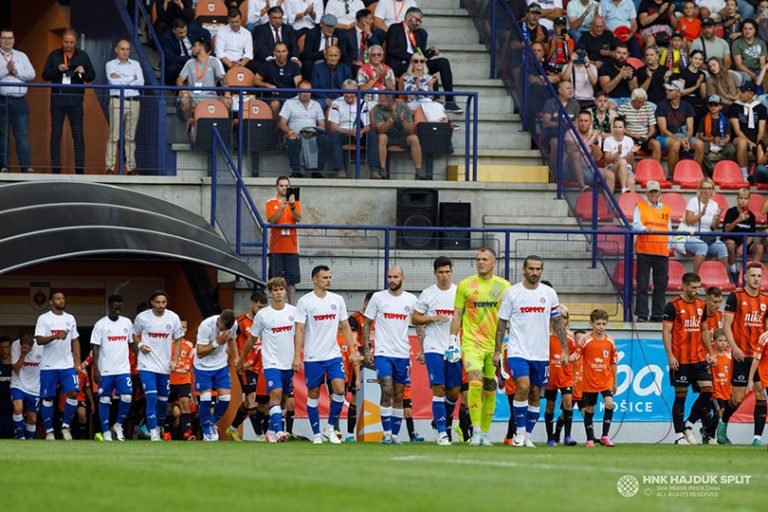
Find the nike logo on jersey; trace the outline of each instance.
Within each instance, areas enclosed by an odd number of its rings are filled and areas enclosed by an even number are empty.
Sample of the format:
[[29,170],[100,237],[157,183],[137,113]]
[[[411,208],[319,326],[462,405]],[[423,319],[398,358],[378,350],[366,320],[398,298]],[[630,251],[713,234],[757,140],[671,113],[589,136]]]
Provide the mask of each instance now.
[[313,318],[316,321],[334,320],[336,318],[336,314],[325,314],[323,315],[314,315]]
[[397,313],[383,313],[383,317],[386,319],[393,320],[407,320],[408,316],[409,315]]

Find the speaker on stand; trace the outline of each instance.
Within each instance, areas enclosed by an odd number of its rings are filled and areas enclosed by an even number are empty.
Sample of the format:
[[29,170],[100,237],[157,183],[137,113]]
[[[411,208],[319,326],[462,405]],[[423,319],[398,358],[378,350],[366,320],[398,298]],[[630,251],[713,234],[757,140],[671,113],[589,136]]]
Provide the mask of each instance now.
[[430,228],[437,226],[438,214],[438,191],[433,189],[398,189],[397,196],[396,222],[398,226],[411,226],[424,227],[424,230],[398,230],[396,238],[396,248],[415,250],[435,249],[437,245],[434,231]]
[[[471,203],[450,203],[447,202],[439,204],[439,227],[471,227]],[[441,232],[439,247],[442,250],[469,250],[471,247],[471,232]]]

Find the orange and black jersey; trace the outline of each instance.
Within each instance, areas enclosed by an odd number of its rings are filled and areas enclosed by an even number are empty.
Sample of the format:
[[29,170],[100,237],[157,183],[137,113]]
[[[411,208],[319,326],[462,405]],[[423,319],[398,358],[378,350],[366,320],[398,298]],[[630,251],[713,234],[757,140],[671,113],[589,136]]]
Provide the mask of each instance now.
[[735,344],[744,352],[744,357],[752,357],[760,336],[765,330],[766,311],[768,307],[768,295],[759,291],[756,296],[749,295],[745,289],[739,288],[728,297],[725,307],[725,311],[733,314],[732,331]]
[[667,303],[663,315],[663,322],[672,324],[671,342],[673,355],[680,364],[690,364],[704,361],[707,353],[703,348],[702,335],[702,322],[706,322],[706,305],[703,300],[697,298],[690,302],[686,301],[680,294]]
[[[712,338],[715,330],[719,329],[723,327],[723,311],[718,310],[711,316],[705,309],[706,315],[706,319],[702,321],[706,324],[709,333],[709,337],[711,345],[714,351],[714,342]],[[702,343],[700,351],[700,356],[702,361],[706,359],[707,353],[706,349]]]

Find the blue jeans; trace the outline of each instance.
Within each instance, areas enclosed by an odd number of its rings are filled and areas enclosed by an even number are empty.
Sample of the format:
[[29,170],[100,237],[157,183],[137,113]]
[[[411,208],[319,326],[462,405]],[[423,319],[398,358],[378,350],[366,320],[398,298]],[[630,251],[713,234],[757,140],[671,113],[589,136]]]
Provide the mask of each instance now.
[[[343,144],[355,144],[356,140],[354,136],[350,136],[333,131],[330,135],[331,155],[332,169],[335,171],[347,171],[347,162],[345,154],[342,148]],[[364,162],[368,163],[369,168],[380,168],[378,153],[378,137],[372,137],[371,133],[375,136],[375,132],[369,132],[361,136],[361,152],[365,148],[365,160],[363,160],[361,154],[361,167]]]
[[25,97],[0,96],[0,167],[7,167],[9,162],[9,150],[8,152],[10,130],[12,129],[15,138],[17,155],[19,160],[20,167],[24,170],[31,167],[30,158],[30,148],[28,135],[29,117],[29,112],[27,102]]

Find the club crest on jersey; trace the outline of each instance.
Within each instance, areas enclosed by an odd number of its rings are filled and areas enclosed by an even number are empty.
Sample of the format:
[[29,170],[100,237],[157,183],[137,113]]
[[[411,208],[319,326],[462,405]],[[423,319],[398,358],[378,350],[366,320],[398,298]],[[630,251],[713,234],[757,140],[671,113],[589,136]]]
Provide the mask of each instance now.
[[336,310],[337,308],[335,304],[332,304],[331,307],[332,310]]
[[603,352],[603,356],[606,360],[609,356],[609,350],[605,349],[604,350]]
[[410,306],[405,306],[404,311],[407,313],[409,313],[411,310]]
[[293,316],[289,316],[289,321],[294,321],[294,317]]
[[697,313],[700,317],[703,313],[702,309],[698,308],[697,309]]
[[761,303],[760,306],[761,311],[765,311],[766,309],[766,305]]
[[542,296],[541,298],[540,296],[539,302],[543,304],[546,303],[546,298]]
[[491,289],[491,295],[498,298],[501,292],[497,289],[493,289],[492,291]]
[[170,330],[171,329],[171,325],[170,324],[166,324],[165,328],[166,330]]

